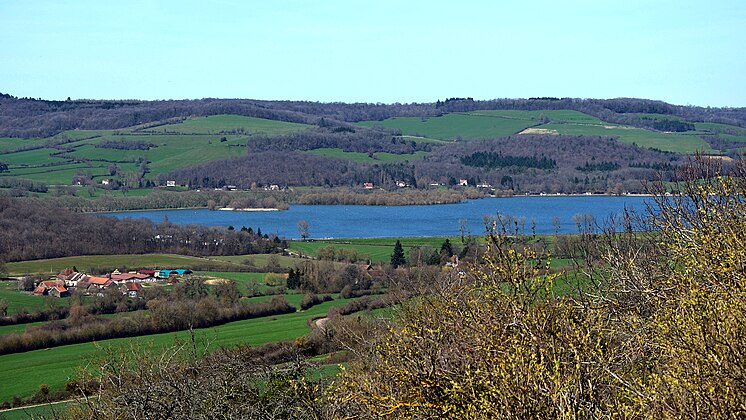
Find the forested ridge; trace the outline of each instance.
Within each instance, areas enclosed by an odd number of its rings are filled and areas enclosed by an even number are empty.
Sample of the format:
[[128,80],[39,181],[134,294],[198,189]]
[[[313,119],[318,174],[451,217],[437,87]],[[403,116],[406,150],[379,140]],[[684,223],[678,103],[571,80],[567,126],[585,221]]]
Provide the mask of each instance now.
[[78,100],[56,101],[28,98],[18,98],[8,94],[0,94],[0,137],[47,137],[69,129],[114,129],[185,117],[225,114],[235,114],[284,121],[317,124],[322,117],[333,120],[352,122],[367,120],[380,120],[397,116],[413,116],[417,117],[438,116],[448,112],[459,112],[496,109],[519,110],[570,109],[586,113],[606,121],[643,127],[653,123],[643,117],[624,114],[647,113],[663,114],[685,118],[690,121],[717,122],[742,126],[746,125],[746,108],[717,108],[673,105],[660,101],[642,99],[622,98],[605,100],[566,98],[470,100],[462,99],[441,102],[417,104],[324,103],[305,101],[275,101],[240,99],[218,99],[143,101],[137,100]]
[[[70,184],[86,187],[90,198],[101,195],[94,189],[112,177],[105,189],[153,188],[173,181],[190,189],[223,188],[255,189],[270,186],[362,189],[365,183],[391,192],[401,187],[423,190],[438,187],[482,186],[497,195],[533,193],[594,193],[615,194],[643,192],[643,183],[659,178],[674,182],[673,171],[687,154],[702,150],[734,158],[744,151],[746,111],[740,108],[711,108],[673,105],[653,100],[622,98],[608,100],[556,98],[474,100],[470,98],[451,98],[433,103],[407,104],[324,103],[300,101],[267,101],[244,99],[213,99],[153,101],[123,100],[118,101],[90,100],[49,101],[0,95],[0,136],[35,138],[5,141],[0,156],[0,196],[24,196],[46,193],[64,197],[74,208],[106,210],[151,207],[156,200],[130,198],[125,205],[108,199],[85,201],[83,188],[73,189]],[[328,197],[331,202],[375,202],[368,197],[343,198],[318,193],[309,203]],[[49,176],[56,188],[31,180],[43,178],[46,172],[72,175]],[[272,207],[283,203],[254,201],[256,207]],[[191,206],[196,201],[185,195],[182,206]],[[76,129],[115,130],[83,132],[67,131]],[[218,122],[240,116],[223,126]],[[429,129],[433,137],[417,133]],[[185,158],[171,158],[171,150]],[[464,139],[459,132],[472,132]],[[199,118],[216,114],[221,118]],[[195,148],[190,154],[183,145]],[[111,206],[92,204],[107,201]]]

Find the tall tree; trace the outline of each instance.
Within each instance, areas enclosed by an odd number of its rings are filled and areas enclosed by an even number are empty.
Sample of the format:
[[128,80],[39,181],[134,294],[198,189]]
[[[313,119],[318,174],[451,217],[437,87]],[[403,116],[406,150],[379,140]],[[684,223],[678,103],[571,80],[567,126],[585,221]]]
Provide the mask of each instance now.
[[394,249],[393,253],[391,256],[391,265],[393,268],[397,268],[402,265],[406,264],[406,260],[403,248],[399,240],[397,240]]
[[308,237],[309,235],[309,224],[307,220],[303,219],[299,221],[298,220],[297,226],[298,232],[304,242]]

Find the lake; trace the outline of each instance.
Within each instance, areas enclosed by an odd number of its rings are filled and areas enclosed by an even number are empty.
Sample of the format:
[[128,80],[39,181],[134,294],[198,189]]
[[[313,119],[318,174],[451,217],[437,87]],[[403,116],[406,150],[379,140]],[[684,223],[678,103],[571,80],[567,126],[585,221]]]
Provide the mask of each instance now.
[[212,211],[205,209],[188,209],[141,211],[109,213],[105,215],[121,218],[145,218],[161,223],[166,215],[170,222],[180,224],[197,224],[210,226],[260,228],[263,233],[276,234],[281,237],[296,238],[300,236],[297,225],[300,220],[308,221],[310,238],[397,237],[459,235],[461,226],[465,226],[467,234],[480,235],[485,234],[485,219],[501,216],[512,216],[526,221],[522,225],[525,233],[531,234],[534,220],[537,234],[555,233],[554,217],[559,218],[559,233],[577,233],[577,227],[573,217],[579,214],[592,214],[599,223],[611,216],[623,214],[625,208],[643,212],[650,197],[630,196],[521,196],[516,197],[477,199],[455,204],[402,206],[314,205],[291,205],[287,211]]

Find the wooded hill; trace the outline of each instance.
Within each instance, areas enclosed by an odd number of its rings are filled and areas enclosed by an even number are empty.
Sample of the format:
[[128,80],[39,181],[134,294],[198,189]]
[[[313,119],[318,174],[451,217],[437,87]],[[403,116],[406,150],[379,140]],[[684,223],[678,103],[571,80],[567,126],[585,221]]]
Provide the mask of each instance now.
[[[673,180],[672,170],[694,152],[734,157],[746,150],[746,108],[710,108],[673,105],[658,101],[625,98],[608,100],[557,98],[474,100],[466,97],[421,104],[358,104],[222,99],[151,101],[43,100],[0,95],[0,170],[0,193],[7,195],[53,194],[98,197],[97,187],[149,195],[149,189],[170,180],[191,189],[223,187],[230,184],[242,189],[272,185],[362,188],[365,182],[391,190],[404,183],[411,188],[454,187],[463,179],[470,185],[491,185],[500,194],[525,193],[606,193],[641,192],[641,181],[653,180],[661,171],[664,180]],[[76,186],[50,191],[47,185]]]

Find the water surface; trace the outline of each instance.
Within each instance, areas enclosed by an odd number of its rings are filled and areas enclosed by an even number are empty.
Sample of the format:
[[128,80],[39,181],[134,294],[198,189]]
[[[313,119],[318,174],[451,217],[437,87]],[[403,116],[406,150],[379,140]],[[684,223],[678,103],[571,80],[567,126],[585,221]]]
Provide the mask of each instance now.
[[468,234],[479,235],[485,233],[485,220],[503,215],[517,218],[521,229],[528,234],[532,233],[533,223],[537,234],[555,233],[557,227],[554,218],[559,218],[559,233],[577,233],[576,215],[591,214],[599,223],[614,215],[621,215],[626,208],[641,212],[645,211],[649,197],[631,196],[521,196],[505,198],[488,198],[468,201],[457,204],[402,206],[320,205],[291,205],[288,210],[248,212],[238,211],[212,211],[205,209],[185,209],[106,213],[116,217],[146,218],[158,222],[163,221],[165,215],[171,223],[206,225],[210,226],[260,228],[262,232],[289,238],[299,238],[297,223],[301,220],[308,220],[310,237],[317,238],[390,237],[458,235],[463,224]]

